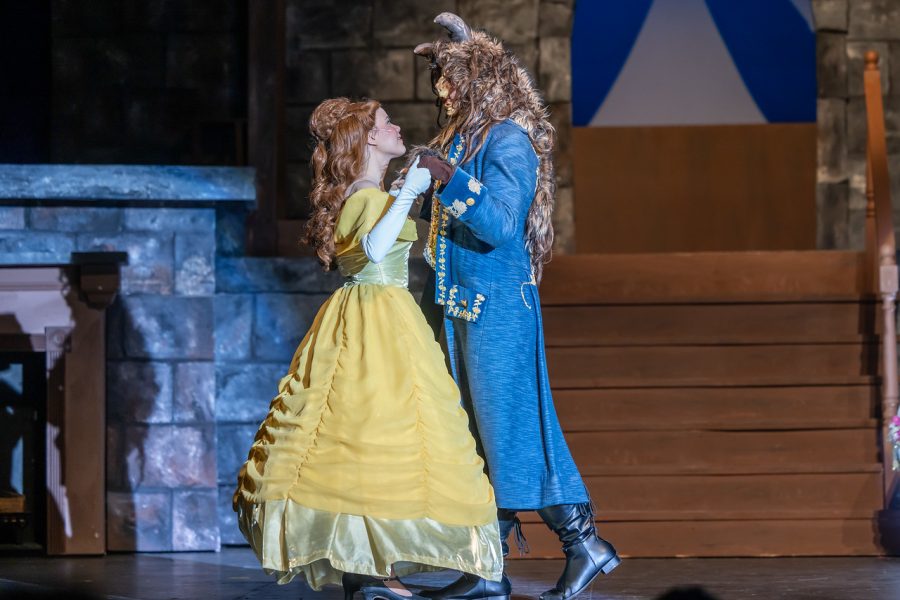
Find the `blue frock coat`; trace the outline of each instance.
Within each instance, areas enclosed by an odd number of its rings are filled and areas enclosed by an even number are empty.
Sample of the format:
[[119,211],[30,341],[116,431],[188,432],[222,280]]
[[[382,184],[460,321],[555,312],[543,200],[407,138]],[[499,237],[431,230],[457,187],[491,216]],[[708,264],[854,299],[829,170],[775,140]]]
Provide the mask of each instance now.
[[[536,191],[538,160],[525,130],[508,120],[492,127],[481,149],[467,163],[458,166],[453,176],[434,198],[440,203],[434,257],[434,302],[442,307],[449,361],[482,451],[499,507],[514,510],[532,510],[552,505],[588,502],[588,494],[562,434],[552,400],[546,362],[540,302],[525,244],[525,223]],[[465,151],[457,136],[447,158],[453,165]],[[427,287],[423,304],[431,293]]]

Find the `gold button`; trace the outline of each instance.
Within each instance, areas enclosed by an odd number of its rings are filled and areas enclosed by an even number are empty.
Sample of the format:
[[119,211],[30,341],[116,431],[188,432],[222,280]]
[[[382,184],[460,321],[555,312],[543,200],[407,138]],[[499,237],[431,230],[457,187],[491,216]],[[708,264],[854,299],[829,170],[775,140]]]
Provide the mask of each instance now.
[[473,198],[469,198],[465,201],[468,206],[472,206],[475,204],[475,200]]

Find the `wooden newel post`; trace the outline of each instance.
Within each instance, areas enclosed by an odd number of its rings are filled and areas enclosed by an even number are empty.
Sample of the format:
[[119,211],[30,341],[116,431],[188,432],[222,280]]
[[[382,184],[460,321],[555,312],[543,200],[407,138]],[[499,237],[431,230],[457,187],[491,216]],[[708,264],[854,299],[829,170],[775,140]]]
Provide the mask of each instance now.
[[[879,57],[876,52],[870,51],[865,54],[864,82],[867,126],[867,229],[869,206],[873,208],[875,219],[875,245],[870,245],[868,228],[867,233],[867,249],[869,264],[877,264],[877,292],[881,298],[883,321],[882,350],[882,404],[885,508],[890,507],[894,490],[893,449],[890,433],[891,420],[897,415],[898,401],[898,378],[896,312],[895,304],[898,291],[898,274],[895,235],[893,226],[884,121],[884,114],[880,73],[878,67]],[[877,255],[872,254],[876,247]]]

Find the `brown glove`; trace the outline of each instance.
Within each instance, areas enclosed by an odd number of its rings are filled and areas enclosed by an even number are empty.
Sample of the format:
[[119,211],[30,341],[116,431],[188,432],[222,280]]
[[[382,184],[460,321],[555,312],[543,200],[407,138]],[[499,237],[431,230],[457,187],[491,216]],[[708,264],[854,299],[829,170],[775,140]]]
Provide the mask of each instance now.
[[446,161],[438,157],[427,155],[419,158],[419,166],[428,169],[433,180],[440,181],[442,185],[447,183],[453,175],[455,171],[455,166],[451,165]]

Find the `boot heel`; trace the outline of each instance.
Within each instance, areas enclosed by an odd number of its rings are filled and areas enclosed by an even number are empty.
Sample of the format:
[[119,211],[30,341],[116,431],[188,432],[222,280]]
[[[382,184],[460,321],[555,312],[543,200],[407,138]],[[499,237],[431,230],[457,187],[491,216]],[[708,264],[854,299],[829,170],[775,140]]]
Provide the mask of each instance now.
[[615,555],[602,566],[601,570],[603,574],[607,575],[615,569],[619,565],[621,561],[619,557]]

